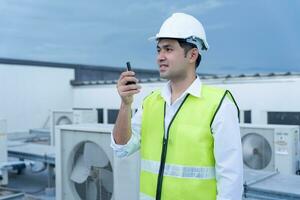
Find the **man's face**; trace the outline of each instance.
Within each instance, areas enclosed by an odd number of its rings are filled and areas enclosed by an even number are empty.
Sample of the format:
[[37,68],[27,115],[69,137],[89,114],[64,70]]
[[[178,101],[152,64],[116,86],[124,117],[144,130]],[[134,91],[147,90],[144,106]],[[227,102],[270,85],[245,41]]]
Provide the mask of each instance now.
[[174,80],[179,79],[185,76],[187,72],[187,66],[188,60],[185,56],[184,50],[179,44],[177,40],[171,39],[160,39],[157,45],[157,62],[159,67],[160,77],[163,78],[170,80]]

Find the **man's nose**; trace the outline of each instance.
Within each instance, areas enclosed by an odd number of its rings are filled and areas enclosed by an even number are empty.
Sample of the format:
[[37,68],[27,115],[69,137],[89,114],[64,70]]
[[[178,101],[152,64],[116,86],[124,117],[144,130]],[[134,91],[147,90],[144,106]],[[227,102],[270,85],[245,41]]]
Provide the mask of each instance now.
[[164,61],[166,59],[165,55],[163,51],[159,51],[161,52],[158,52],[157,56],[157,60],[160,61]]

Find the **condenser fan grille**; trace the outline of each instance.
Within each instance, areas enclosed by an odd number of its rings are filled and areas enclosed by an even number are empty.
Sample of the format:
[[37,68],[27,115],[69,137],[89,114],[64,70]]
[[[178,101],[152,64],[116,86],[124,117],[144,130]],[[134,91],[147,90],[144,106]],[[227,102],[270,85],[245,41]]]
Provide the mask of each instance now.
[[[112,198],[112,192],[108,191],[105,186],[104,186],[100,180],[96,180],[89,177],[85,182],[81,183],[76,183],[74,184],[78,195],[79,195],[82,200],[88,199],[90,197],[91,200],[93,199],[98,200],[111,200]],[[108,171],[112,171],[111,166],[110,166],[106,168]]]
[[55,125],[63,125],[72,124],[72,122],[68,117],[64,116],[63,116],[61,117],[57,120],[57,121]]
[[101,196],[103,200],[111,200],[112,196],[112,192],[111,194],[110,192],[106,190],[104,186],[101,186]]
[[70,178],[74,185],[76,191],[79,196],[82,200],[111,200],[113,191],[113,173],[112,166],[108,158],[102,148],[92,142],[83,142],[77,150],[74,156],[74,160],[73,167]]
[[271,161],[272,155],[272,151],[271,147],[269,143],[263,136],[256,133],[249,133],[245,135],[244,135],[242,139],[243,153],[243,161],[246,166],[252,169],[254,169],[258,170],[263,169],[267,167]]

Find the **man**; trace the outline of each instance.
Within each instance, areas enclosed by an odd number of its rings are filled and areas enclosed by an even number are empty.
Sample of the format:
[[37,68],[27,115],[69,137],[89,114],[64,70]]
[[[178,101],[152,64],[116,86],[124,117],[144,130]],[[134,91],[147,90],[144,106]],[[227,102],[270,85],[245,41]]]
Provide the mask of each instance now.
[[[241,144],[238,122],[238,109],[229,91],[202,84],[196,73],[196,69],[201,60],[202,50],[208,49],[205,33],[201,23],[192,16],[182,13],[175,13],[165,21],[156,37],[157,43],[157,61],[161,77],[170,80],[162,90],[155,91],[145,98],[141,107],[130,122],[131,114],[131,105],[133,101],[133,95],[139,93],[141,89],[132,71],[123,72],[118,81],[117,88],[122,101],[120,109],[113,132],[112,146],[120,157],[128,156],[140,148],[141,158],[140,199],[149,200],[240,200],[242,195],[242,174],[243,170]],[[125,84],[132,81],[137,84]]]

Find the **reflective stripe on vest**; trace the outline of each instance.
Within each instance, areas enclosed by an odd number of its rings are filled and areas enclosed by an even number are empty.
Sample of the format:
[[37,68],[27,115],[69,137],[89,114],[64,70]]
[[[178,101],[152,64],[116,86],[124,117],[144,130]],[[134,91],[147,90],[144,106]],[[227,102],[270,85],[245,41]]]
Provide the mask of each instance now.
[[[213,167],[205,167],[185,166],[171,164],[167,164],[166,162],[164,170],[164,176],[170,176],[180,178],[202,179],[214,179],[215,177],[215,168]],[[160,162],[147,160],[142,159],[141,162],[141,170],[156,174],[160,173],[159,172]]]
[[144,193],[140,192],[140,196],[139,200],[154,200],[156,199],[152,197],[148,195],[147,195]]

